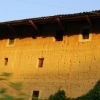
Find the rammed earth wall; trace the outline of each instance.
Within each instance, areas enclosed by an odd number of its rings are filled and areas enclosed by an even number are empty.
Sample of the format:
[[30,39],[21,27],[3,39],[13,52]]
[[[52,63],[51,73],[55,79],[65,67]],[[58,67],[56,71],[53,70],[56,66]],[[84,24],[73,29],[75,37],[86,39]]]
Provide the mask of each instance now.
[[[28,94],[32,96],[33,91],[39,91],[39,98],[47,98],[52,94],[58,91],[58,89],[62,89],[66,91],[67,97],[77,97],[88,92],[91,88],[92,89],[95,84],[100,78],[100,28],[99,21],[95,20],[93,24],[93,27],[91,27],[86,22],[86,26],[83,21],[76,21],[68,22],[65,26],[67,31],[65,33],[64,31],[63,40],[61,41],[56,41],[54,37],[57,29],[60,27],[56,24],[50,23],[52,24],[46,24],[42,25],[42,28],[40,25],[40,29],[41,33],[37,34],[36,32],[36,39],[31,37],[34,30],[31,26],[26,26],[20,27],[20,30],[17,30],[18,34],[13,34],[15,37],[15,41],[13,45],[9,45],[8,41],[9,43],[8,37],[12,36],[11,31],[6,31],[10,34],[8,36],[7,34],[7,39],[3,37],[0,41],[0,72],[10,72],[14,74],[10,80],[15,81],[21,81],[23,84],[23,91]],[[86,27],[87,25],[90,30],[91,37],[87,41],[83,39],[79,35],[82,34],[82,30],[85,25]],[[43,62],[43,66],[40,68],[38,68],[38,58],[44,58]],[[5,33],[2,28],[1,32],[1,36],[2,35],[6,36],[6,33]],[[8,61],[6,67],[5,64],[5,58],[8,58]],[[3,86],[2,84],[1,87]]]

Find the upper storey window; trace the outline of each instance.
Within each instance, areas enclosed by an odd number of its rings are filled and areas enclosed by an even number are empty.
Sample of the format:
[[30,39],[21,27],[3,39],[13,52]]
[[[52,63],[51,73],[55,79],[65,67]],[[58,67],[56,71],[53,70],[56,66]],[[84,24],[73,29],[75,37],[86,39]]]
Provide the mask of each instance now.
[[35,39],[36,39],[36,33],[32,33],[32,38]]
[[91,38],[92,34],[90,32],[90,28],[88,27],[84,28],[83,28],[80,35],[79,36],[79,42],[84,42],[91,41]]
[[89,39],[89,35],[90,31],[89,28],[85,28],[84,30],[83,28],[82,34],[82,38],[85,39]]
[[58,41],[63,41],[63,31],[59,30],[57,32],[56,30],[55,40]]
[[6,47],[13,46],[15,43],[15,37],[10,37],[12,38],[9,38],[7,42]]
[[13,37],[11,38],[9,38],[9,45],[13,45],[14,44],[15,38]]

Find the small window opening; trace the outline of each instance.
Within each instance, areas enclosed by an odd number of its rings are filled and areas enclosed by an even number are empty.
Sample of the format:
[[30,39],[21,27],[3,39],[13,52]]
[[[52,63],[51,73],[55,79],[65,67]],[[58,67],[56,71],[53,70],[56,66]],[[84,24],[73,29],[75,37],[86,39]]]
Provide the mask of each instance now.
[[13,37],[11,38],[9,38],[9,45],[13,45],[14,43],[15,38]]
[[39,68],[43,67],[43,64],[44,58],[38,58],[39,60],[38,67],[41,67]]
[[89,39],[89,35],[90,31],[87,27],[86,29],[83,29],[82,36],[83,39]]
[[39,96],[39,91],[33,91],[32,98],[32,100],[37,100]]
[[59,30],[56,32],[56,37],[55,35],[56,41],[63,41],[63,31]]
[[36,33],[32,33],[32,38],[35,39],[36,39]]
[[5,62],[4,65],[7,66],[8,62],[8,58],[5,58]]

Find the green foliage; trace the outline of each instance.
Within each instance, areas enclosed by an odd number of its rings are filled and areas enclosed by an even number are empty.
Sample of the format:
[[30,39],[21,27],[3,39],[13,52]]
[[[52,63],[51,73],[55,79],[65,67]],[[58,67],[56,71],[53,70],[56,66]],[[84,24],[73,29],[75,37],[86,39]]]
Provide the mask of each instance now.
[[0,88],[0,94],[2,94],[6,93],[7,89],[6,88],[2,88],[1,90]]
[[12,96],[8,95],[6,95],[2,98],[0,98],[0,100],[26,100],[23,98],[16,98]]
[[4,95],[4,100],[14,100],[16,99],[12,96],[8,95]]
[[67,98],[65,94],[65,91],[63,90],[58,90],[58,92],[53,95],[50,96],[48,100],[67,100]]
[[4,72],[0,75],[5,77],[9,77],[13,74],[10,73]]
[[[22,87],[22,83],[20,82],[15,82],[17,83],[12,82],[8,82],[9,77],[13,74],[5,72],[0,75],[0,80],[2,83],[7,85],[11,88],[15,89],[16,90],[16,94],[19,96],[16,97],[12,96],[9,94],[7,94],[7,90],[9,89],[6,88],[1,88],[0,91],[0,100],[28,100],[28,98],[29,96],[22,92],[21,91]],[[55,95],[50,95],[50,96],[48,100],[100,100],[100,80],[98,80],[98,81],[94,87],[94,88],[89,91],[88,93],[76,98],[67,98],[65,94],[66,94],[64,90],[58,90],[57,93],[53,94]],[[40,100],[38,98],[34,98],[36,100]]]
[[93,89],[92,89],[86,94],[79,97],[73,100],[100,100],[100,79],[96,84]]
[[22,83],[21,82],[13,83],[15,82],[10,82],[10,86],[17,90],[20,90],[22,87]]
[[3,72],[0,76],[0,81],[5,80],[7,80],[12,74],[11,73]]
[[29,96],[22,92],[21,91],[22,87],[22,83],[20,82],[15,82],[17,83],[11,82],[9,82],[9,78],[12,74],[11,73],[3,72],[0,76],[0,81],[4,84],[8,85],[8,86],[16,91],[16,95],[18,96],[15,97],[10,94],[8,94],[8,88],[4,88],[0,89],[0,100],[26,100],[30,97]]
[[65,96],[65,92],[63,90],[59,90],[58,92],[53,95],[50,96],[48,100],[100,100],[100,80],[98,80],[98,81],[94,87],[93,89],[92,89],[86,94],[76,98],[68,98]]

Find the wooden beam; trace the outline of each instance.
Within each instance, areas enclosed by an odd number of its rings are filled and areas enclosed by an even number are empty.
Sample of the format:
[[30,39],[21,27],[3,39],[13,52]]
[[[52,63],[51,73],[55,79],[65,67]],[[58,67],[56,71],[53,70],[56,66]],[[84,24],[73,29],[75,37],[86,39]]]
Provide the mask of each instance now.
[[59,25],[63,31],[67,31],[66,30],[64,26],[61,22],[59,18],[56,18],[57,21]]
[[91,21],[88,15],[85,15],[85,17],[91,27],[93,26]]
[[29,20],[29,22],[38,33],[40,33],[39,29],[38,28],[32,20]]
[[16,33],[16,32],[9,23],[8,25],[7,23],[7,25],[12,32]]

